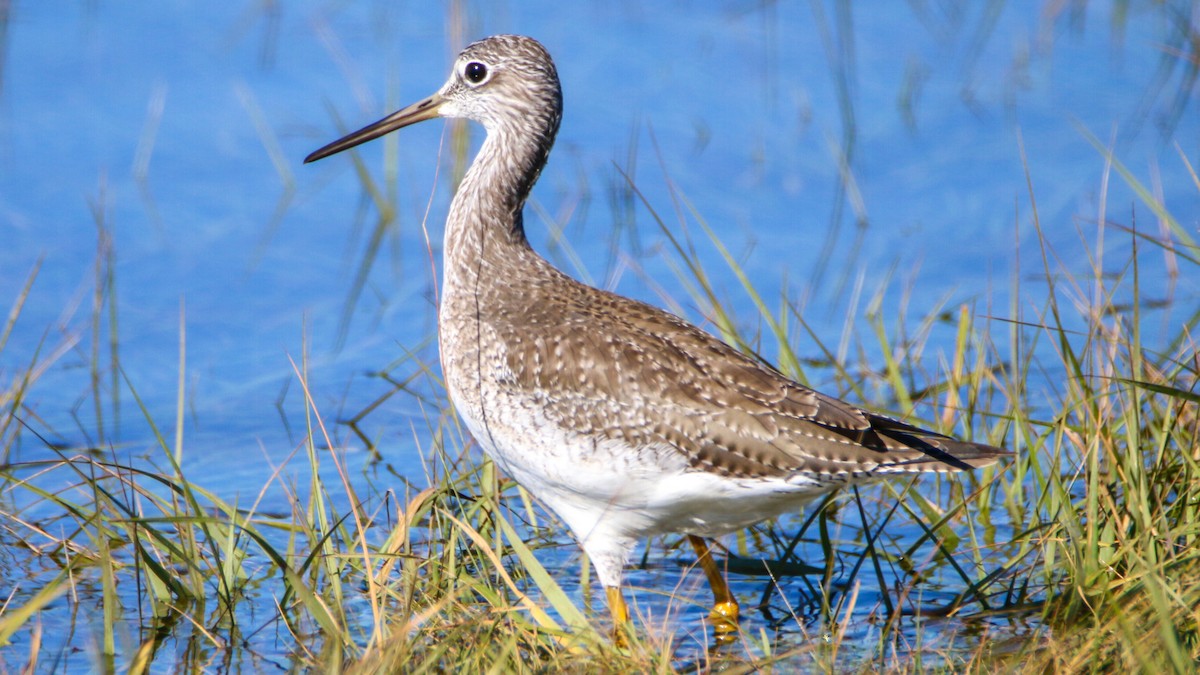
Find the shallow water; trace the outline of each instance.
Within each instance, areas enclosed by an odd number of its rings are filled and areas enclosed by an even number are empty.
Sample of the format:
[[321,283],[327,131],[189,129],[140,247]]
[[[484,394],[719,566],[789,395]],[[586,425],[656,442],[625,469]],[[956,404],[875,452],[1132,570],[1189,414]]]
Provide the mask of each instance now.
[[[179,374],[181,314],[186,328],[184,470],[228,499],[252,499],[304,436],[303,402],[292,364],[308,350],[308,382],[326,420],[349,418],[392,387],[369,373],[388,368],[408,351],[433,364],[434,281],[421,220],[436,254],[450,190],[451,157],[439,123],[429,123],[359,151],[378,179],[383,152],[400,152],[398,176],[384,187],[398,198],[399,225],[389,231],[348,320],[344,311],[375,220],[346,156],[301,166],[307,152],[441,86],[456,47],[445,9],[387,2],[190,3],[50,3],[15,0],[4,27],[0,117],[0,298],[10,303],[40,260],[36,281],[0,359],[0,376],[10,379],[38,358],[49,362],[26,403],[29,425],[49,441],[72,447],[116,448],[119,456],[151,455],[152,434],[101,343],[103,426],[97,421],[89,372],[94,359],[90,324],[100,221],[111,237],[120,367],[160,428],[172,434]],[[1071,273],[1088,275],[1085,243],[1094,241],[1098,216],[1157,231],[1152,213],[1115,174],[1105,183],[1105,158],[1083,135],[1100,137],[1194,232],[1200,197],[1179,166],[1177,147],[1197,165],[1200,117],[1169,49],[1178,38],[1162,12],[1134,7],[1117,28],[1107,2],[1052,17],[1044,5],[976,3],[954,16],[943,7],[909,3],[877,8],[680,1],[644,7],[627,3],[468,5],[467,38],[510,31],[536,36],[555,54],[567,108],[555,153],[534,194],[537,207],[557,220],[583,269],[577,269],[534,211],[526,216],[534,246],[578,277],[662,305],[669,296],[692,320],[705,320],[673,272],[668,244],[647,210],[630,197],[620,172],[627,173],[676,235],[689,233],[715,286],[752,335],[757,332],[753,308],[692,216],[679,217],[678,194],[714,228],[773,308],[782,289],[802,301],[806,320],[828,345],[837,346],[847,314],[860,316],[867,297],[885,285],[889,319],[904,302],[911,318],[966,302],[982,315],[1009,316],[1013,269],[1024,279],[1042,276],[1027,179],[1031,180],[1040,225]],[[396,470],[423,484],[411,429],[425,427],[416,399],[397,395],[363,421],[362,432]],[[1140,270],[1147,299],[1195,299],[1198,279],[1172,279],[1168,259]],[[380,476],[363,441],[341,426],[335,432],[359,481]],[[9,462],[55,458],[32,433],[22,433]],[[651,570],[634,574],[633,585],[669,591],[676,583]],[[1130,242],[1109,232],[1107,256],[1122,262]],[[804,357],[820,353],[798,328],[792,346]],[[931,351],[954,340],[953,327],[935,327]],[[1148,322],[1150,331],[1179,322],[1168,308]],[[263,509],[286,509],[286,499],[266,492]],[[418,369],[401,361],[392,374],[402,379]],[[67,620],[50,610],[44,624]]]

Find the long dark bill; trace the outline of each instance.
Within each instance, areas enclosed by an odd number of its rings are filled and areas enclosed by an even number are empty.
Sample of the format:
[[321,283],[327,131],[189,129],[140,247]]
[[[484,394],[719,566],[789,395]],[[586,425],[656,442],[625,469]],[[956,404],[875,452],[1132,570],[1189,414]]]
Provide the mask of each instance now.
[[390,132],[415,123],[439,117],[439,109],[443,99],[439,93],[433,96],[406,107],[376,122],[349,134],[317,150],[306,157],[303,163],[309,163],[343,151],[384,135]]

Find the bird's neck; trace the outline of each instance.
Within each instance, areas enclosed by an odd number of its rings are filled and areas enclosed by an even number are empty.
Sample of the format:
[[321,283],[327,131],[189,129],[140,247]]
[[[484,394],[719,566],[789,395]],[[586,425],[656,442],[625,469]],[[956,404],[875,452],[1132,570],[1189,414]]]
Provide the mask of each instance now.
[[537,257],[530,248],[523,227],[522,209],[545,162],[553,139],[553,135],[537,137],[501,129],[491,130],[459,186],[451,205],[445,233],[444,258],[447,293],[457,281],[475,288],[480,279],[492,275],[509,275],[516,271],[508,268]]

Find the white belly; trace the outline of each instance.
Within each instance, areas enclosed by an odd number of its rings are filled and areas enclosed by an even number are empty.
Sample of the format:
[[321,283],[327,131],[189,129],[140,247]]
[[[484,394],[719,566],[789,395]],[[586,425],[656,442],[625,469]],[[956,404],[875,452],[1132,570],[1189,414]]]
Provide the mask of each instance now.
[[803,475],[773,479],[728,477],[691,468],[677,449],[664,445],[635,448],[614,441],[583,438],[528,413],[510,416],[494,410],[486,420],[463,414],[464,420],[476,439],[502,470],[563,519],[581,540],[598,530],[623,539],[638,539],[656,534],[671,533],[719,536],[799,507],[802,503],[829,487]]

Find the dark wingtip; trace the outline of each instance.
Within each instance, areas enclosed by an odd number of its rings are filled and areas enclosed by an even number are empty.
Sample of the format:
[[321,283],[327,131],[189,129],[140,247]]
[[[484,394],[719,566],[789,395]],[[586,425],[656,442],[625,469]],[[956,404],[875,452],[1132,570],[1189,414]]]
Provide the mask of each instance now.
[[872,431],[920,454],[895,465],[898,471],[967,471],[986,467],[995,464],[1002,459],[1013,456],[1012,452],[1006,449],[981,443],[962,441],[934,432],[918,428],[882,415],[871,415]]

